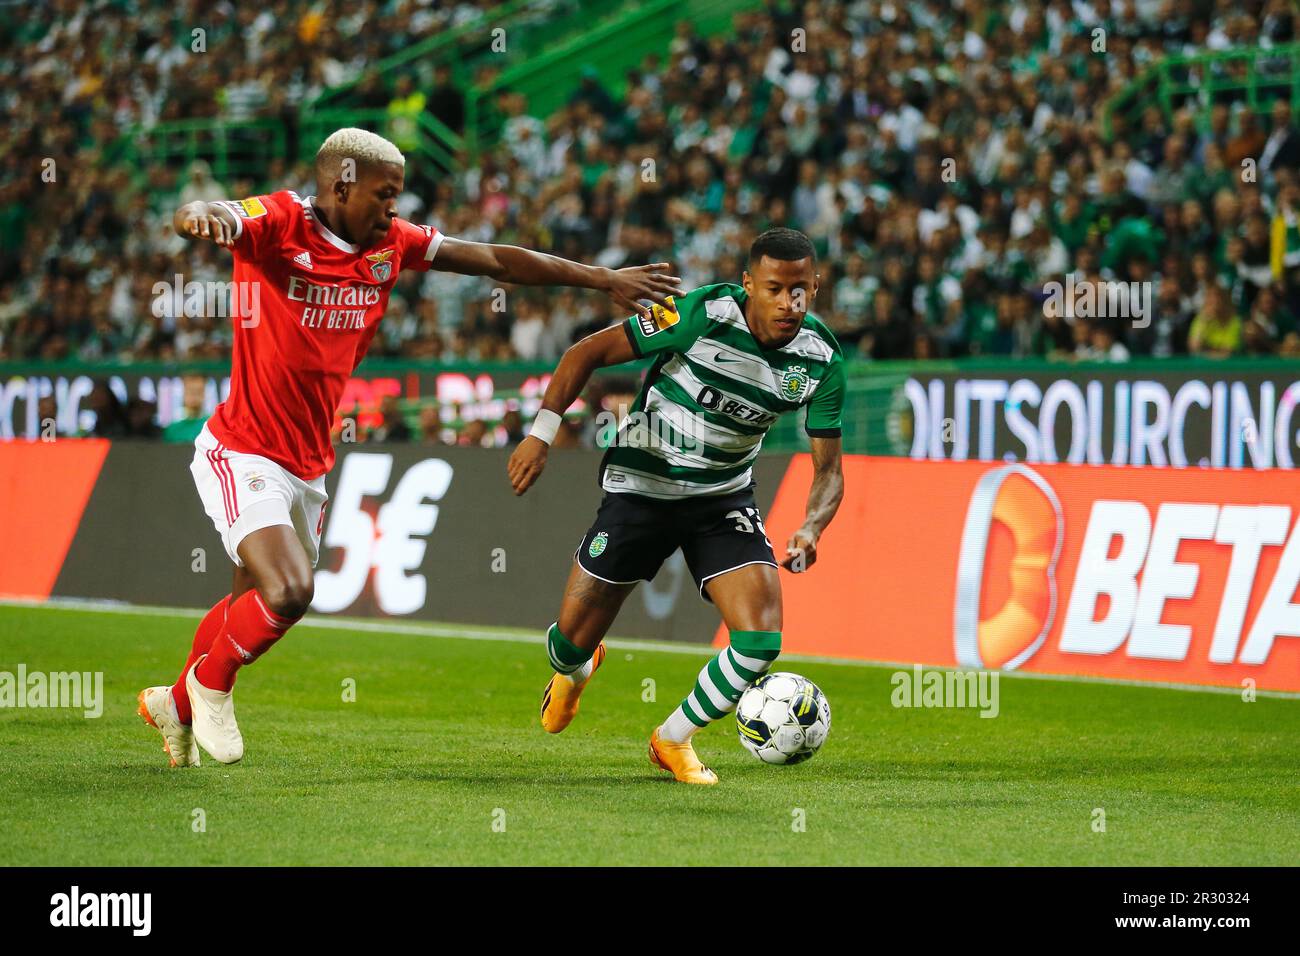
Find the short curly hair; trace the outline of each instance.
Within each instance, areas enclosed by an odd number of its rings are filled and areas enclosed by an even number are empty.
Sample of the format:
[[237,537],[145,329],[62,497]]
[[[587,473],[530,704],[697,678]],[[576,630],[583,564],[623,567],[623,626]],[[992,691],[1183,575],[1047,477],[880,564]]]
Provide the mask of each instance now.
[[343,160],[350,158],[358,165],[392,164],[405,167],[405,158],[396,145],[383,137],[361,128],[341,128],[328,136],[322,144],[316,155],[315,165],[318,172],[326,172],[332,174]]

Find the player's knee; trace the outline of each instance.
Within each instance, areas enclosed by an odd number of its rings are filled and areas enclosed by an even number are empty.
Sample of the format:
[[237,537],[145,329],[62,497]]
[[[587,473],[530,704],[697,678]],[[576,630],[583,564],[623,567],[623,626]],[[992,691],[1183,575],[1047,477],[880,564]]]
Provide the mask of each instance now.
[[730,645],[736,653],[750,659],[774,661],[781,651],[782,635],[780,630],[760,631],[748,631],[732,630],[730,634]]
[[261,589],[262,597],[271,611],[279,616],[291,619],[301,618],[309,608],[314,595],[314,582],[311,575],[282,577]]

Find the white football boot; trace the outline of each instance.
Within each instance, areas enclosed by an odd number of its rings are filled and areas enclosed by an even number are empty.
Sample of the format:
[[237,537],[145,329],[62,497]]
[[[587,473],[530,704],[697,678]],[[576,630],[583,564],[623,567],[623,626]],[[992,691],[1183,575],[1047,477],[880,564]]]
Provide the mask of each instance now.
[[203,655],[186,675],[186,685],[191,704],[193,734],[198,743],[213,759],[225,764],[237,763],[244,756],[244,745],[235,717],[233,707],[233,691],[222,692],[204,687],[196,678],[196,669],[207,656]]
[[181,723],[177,716],[170,686],[154,686],[142,690],[138,696],[138,712],[145,722],[159,731],[163,738],[163,745],[173,767],[200,766],[200,751],[191,728]]

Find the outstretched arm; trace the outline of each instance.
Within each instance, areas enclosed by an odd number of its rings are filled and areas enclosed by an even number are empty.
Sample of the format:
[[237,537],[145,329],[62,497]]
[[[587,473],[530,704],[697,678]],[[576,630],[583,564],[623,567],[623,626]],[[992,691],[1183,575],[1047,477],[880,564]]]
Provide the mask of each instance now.
[[540,476],[545,466],[550,443],[559,424],[560,418],[578,397],[595,369],[632,361],[636,355],[621,323],[586,337],[568,349],[561,359],[547,387],[539,413],[531,434],[523,440],[513,453],[508,464],[508,474],[515,495],[522,495]]
[[667,274],[669,263],[657,263],[615,270],[591,266],[516,246],[481,243],[446,237],[438,248],[432,268],[461,274],[486,276],[500,281],[523,285],[543,285],[598,289],[605,292],[624,310],[648,316],[648,309],[636,301],[644,298],[668,308],[667,297],[680,293],[680,278]]
[[804,571],[815,563],[817,542],[821,534],[832,520],[843,498],[844,483],[841,465],[842,453],[842,438],[814,438],[810,439],[814,474],[807,502],[806,517],[803,526],[792,535],[787,547],[787,555],[781,562],[781,566],[796,573]]
[[198,238],[211,241],[220,246],[233,247],[238,227],[233,214],[219,205],[202,201],[195,201],[179,207],[173,214],[173,228],[178,235],[185,239]]

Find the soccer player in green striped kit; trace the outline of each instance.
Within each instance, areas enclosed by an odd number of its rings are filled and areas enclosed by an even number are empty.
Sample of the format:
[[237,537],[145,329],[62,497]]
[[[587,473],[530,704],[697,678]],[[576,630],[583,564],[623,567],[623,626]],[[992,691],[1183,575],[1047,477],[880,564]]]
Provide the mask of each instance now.
[[763,233],[752,245],[742,286],[725,282],[696,289],[672,303],[585,338],[567,351],[550,381],[532,431],[513,453],[507,470],[516,496],[523,494],[541,475],[562,414],[582,391],[594,370],[647,356],[654,360],[636,401],[602,462],[601,484],[605,493],[595,520],[577,550],[557,621],[548,629],[548,654],[554,673],[544,692],[540,719],[547,732],[560,733],[577,714],[581,692],[606,655],[602,641],[628,594],[640,580],[651,580],[664,560],[680,547],[703,597],[717,606],[730,633],[730,644],[701,670],[694,688],[650,737],[650,761],[685,783],[715,784],[718,776],[698,759],[690,739],[697,730],[733,711],[744,689],[770,668],[781,647],[782,605],[778,566],[753,496],[752,465],[767,430],[780,414],[805,407],[814,471],[804,524],[791,538],[780,566],[798,573],[815,563],[817,542],[842,500],[841,429],[844,377],[842,351],[828,328],[807,310],[818,290],[814,247],[803,233],[779,227]]

